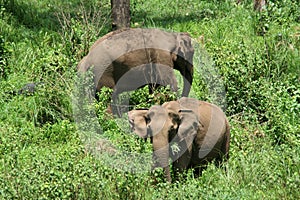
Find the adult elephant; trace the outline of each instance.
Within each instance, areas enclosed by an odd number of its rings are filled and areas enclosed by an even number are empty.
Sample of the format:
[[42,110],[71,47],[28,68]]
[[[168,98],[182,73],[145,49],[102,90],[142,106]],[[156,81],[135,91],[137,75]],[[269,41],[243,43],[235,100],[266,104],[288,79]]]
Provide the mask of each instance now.
[[[153,168],[159,167],[163,167],[167,181],[171,182],[171,178],[169,164],[169,157],[173,162],[173,170],[176,174],[181,172],[186,169],[193,168],[198,169],[200,174],[203,166],[214,159],[220,162],[223,158],[228,159],[229,152],[230,132],[229,124],[223,111],[218,107],[210,103],[190,98],[183,97],[177,101],[166,102],[161,106],[156,105],[147,110],[133,110],[128,113],[129,120],[132,128],[137,135],[144,138],[151,137],[153,148],[153,155],[154,163]],[[170,144],[177,144],[176,152],[170,151]]]
[[78,72],[85,72],[92,68],[94,79],[95,91],[98,92],[104,86],[114,89],[113,97],[115,97],[122,92],[134,90],[145,85],[152,85],[155,87],[159,85],[170,85],[173,91],[177,91],[177,83],[173,69],[178,70],[183,77],[184,84],[183,89],[182,96],[188,96],[193,79],[193,58],[194,50],[191,43],[191,36],[187,33],[178,33],[168,32],[157,29],[147,29],[135,28],[133,29],[123,29],[114,31],[107,34],[99,39],[95,43],[90,49],[88,55],[83,58],[78,65]]

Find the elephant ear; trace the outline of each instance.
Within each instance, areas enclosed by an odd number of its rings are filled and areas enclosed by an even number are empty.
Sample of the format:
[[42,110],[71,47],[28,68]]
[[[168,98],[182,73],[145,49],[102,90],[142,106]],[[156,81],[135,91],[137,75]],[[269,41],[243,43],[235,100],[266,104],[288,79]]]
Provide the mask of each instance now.
[[178,128],[176,132],[177,133],[171,142],[175,142],[178,146],[180,151],[175,152],[172,152],[171,157],[172,160],[175,161],[182,157],[187,151],[187,149],[190,155],[190,153],[193,141],[197,134],[199,123],[198,117],[197,116],[193,111],[188,109],[183,109],[185,110],[179,110],[178,113],[180,118],[179,121],[180,122]]
[[200,126],[200,124],[198,116],[191,110],[186,110],[179,110],[180,120],[180,127],[179,125],[177,136],[178,134],[179,142],[185,140],[186,142],[189,147],[192,143],[197,134],[198,129]]
[[148,119],[147,115],[148,113],[148,109],[141,109],[137,110],[132,110],[129,112],[128,113],[128,118],[131,130],[135,132],[140,138],[147,138],[147,127]]

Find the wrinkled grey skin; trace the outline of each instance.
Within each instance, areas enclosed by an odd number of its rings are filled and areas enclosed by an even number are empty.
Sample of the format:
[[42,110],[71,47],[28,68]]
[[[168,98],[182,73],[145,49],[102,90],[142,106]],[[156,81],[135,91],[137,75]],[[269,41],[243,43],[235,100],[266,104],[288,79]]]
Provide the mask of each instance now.
[[[180,173],[186,169],[197,167],[200,171],[202,169],[198,166],[202,166],[215,159],[220,162],[223,158],[228,159],[229,152],[230,132],[229,124],[223,111],[218,107],[210,103],[190,98],[183,97],[177,101],[166,102],[161,106],[153,106],[148,110],[133,110],[128,113],[129,121],[134,132],[141,137],[152,137],[154,168],[159,167],[163,167],[167,181],[171,182],[170,170],[168,161],[171,157],[173,164],[173,168],[176,173]],[[170,151],[170,143],[176,143],[180,150],[176,152]]]
[[188,96],[193,79],[193,56],[194,50],[191,44],[191,39],[188,33],[173,33],[167,32],[157,29],[146,29],[137,28],[133,29],[124,29],[111,32],[97,40],[90,50],[87,56],[82,59],[78,65],[78,72],[85,72],[93,67],[95,90],[98,91],[105,86],[114,89],[113,98],[122,92],[134,90],[145,85],[151,84],[155,87],[158,85],[170,85],[173,91],[177,91],[177,81],[175,77],[173,69],[178,70],[184,78],[183,96]]

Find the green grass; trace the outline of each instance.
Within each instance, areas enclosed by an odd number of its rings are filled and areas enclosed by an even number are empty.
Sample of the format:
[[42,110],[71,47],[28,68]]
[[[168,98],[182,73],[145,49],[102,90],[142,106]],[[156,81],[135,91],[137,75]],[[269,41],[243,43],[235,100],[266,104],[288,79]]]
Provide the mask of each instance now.
[[[16,0],[12,1],[0,0],[0,175],[0,199],[197,199],[299,199],[300,171],[300,43],[300,8],[299,1],[290,0],[276,1],[269,1],[268,10],[260,14],[252,11],[252,1],[242,1],[241,5],[236,5],[234,0],[220,1],[198,1],[194,0],[174,1],[169,0],[159,1],[131,0],[132,27],[154,27],[168,30],[189,32],[197,46],[194,61],[196,71],[191,96],[216,103],[225,109],[231,126],[230,160],[220,168],[210,164],[200,178],[194,178],[190,170],[185,179],[170,185],[161,180],[161,170],[157,170],[154,175],[144,169],[143,164],[136,155],[143,153],[150,155],[151,147],[150,143],[144,143],[128,132],[128,127],[124,119],[117,120],[109,119],[105,114],[109,91],[100,94],[101,101],[90,107],[84,107],[80,116],[73,116],[72,98],[77,64],[96,40],[110,30],[110,1],[71,0],[66,2],[54,0]],[[122,155],[114,156],[105,154],[100,157],[93,150],[89,151],[84,143],[92,140],[97,139],[106,139],[119,148]],[[147,97],[147,90],[143,89],[131,94],[131,101],[142,107],[174,98],[177,94],[169,94],[166,89],[161,91],[166,95]],[[34,95],[11,96],[11,91],[18,91],[26,82],[45,82]],[[141,165],[131,166],[128,156]],[[102,136],[94,135],[94,131],[102,131]],[[159,182],[154,183],[153,175]],[[97,112],[97,116],[91,110]]]

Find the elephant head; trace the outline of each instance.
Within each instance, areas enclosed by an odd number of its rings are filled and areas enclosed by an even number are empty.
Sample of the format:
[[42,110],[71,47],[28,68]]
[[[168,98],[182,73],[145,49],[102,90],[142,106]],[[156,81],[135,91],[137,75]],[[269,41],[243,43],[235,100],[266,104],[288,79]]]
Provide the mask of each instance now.
[[[229,147],[229,126],[225,116],[221,109],[212,104],[194,99],[184,97],[176,101],[165,102],[162,106],[153,106],[148,110],[131,110],[128,115],[134,132],[142,137],[152,137],[153,155],[154,163],[153,167],[163,167],[166,178],[170,182],[171,180],[169,164],[169,158],[171,158],[173,163],[173,168],[175,172],[180,172],[191,167],[202,164],[215,158],[219,159],[221,155],[228,155]],[[174,152],[170,150],[170,144],[172,144],[176,143],[179,150]]]
[[158,106],[153,106],[148,110],[133,110],[128,113],[129,121],[131,125],[132,130],[139,136],[143,138],[147,137],[151,137],[151,139],[153,146],[153,169],[157,167],[163,167],[164,171],[167,181],[171,182],[170,170],[169,165],[169,130],[175,130],[177,127],[168,119],[168,114],[163,107],[156,105]]
[[[148,110],[133,110],[128,113],[129,121],[131,125],[132,130],[140,137],[144,138],[151,137],[153,148],[153,159],[154,163],[153,168],[160,167],[164,169],[165,176],[168,181],[171,182],[170,170],[169,165],[169,157],[174,161],[178,161],[180,159],[179,163],[183,162],[181,158],[183,154],[186,154],[186,150],[188,150],[188,154],[191,154],[192,142],[197,133],[197,131],[199,124],[197,116],[189,109],[181,109],[178,101],[172,101],[159,106],[157,105],[153,106]],[[170,150],[169,142],[175,142],[179,144],[180,152],[173,154]],[[187,162],[188,163],[192,155],[188,155],[183,158],[188,159]],[[186,166],[182,166],[182,170],[188,167]]]

